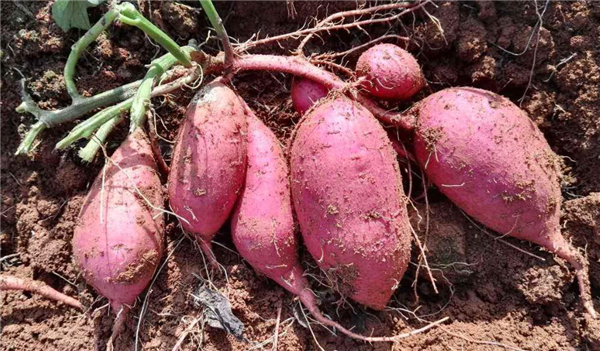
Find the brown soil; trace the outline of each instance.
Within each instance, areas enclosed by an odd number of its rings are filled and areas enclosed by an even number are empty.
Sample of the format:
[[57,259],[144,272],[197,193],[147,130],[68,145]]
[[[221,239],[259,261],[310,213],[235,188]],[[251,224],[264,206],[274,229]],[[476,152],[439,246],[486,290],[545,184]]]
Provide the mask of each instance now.
[[[447,86],[470,85],[498,92],[521,104],[543,131],[555,152],[565,157],[566,171],[563,187],[564,233],[578,248],[587,249],[596,310],[600,310],[600,74],[600,2],[550,2],[543,18],[543,29],[527,44],[538,19],[533,2],[450,2],[428,11],[439,20],[444,33],[424,14],[394,24],[392,31],[415,39],[410,48],[423,67],[429,86],[417,99]],[[49,3],[36,1],[19,3],[2,2],[1,203],[1,257],[17,254],[2,261],[2,273],[36,279],[82,301],[90,309],[85,314],[25,292],[1,292],[1,343],[4,350],[104,350],[113,319],[107,311],[104,301],[84,282],[72,260],[70,241],[84,195],[103,162],[84,164],[77,159],[76,149],[58,153],[52,147],[73,125],[62,126],[43,133],[41,143],[31,157],[12,156],[33,117],[13,112],[20,102],[18,82],[22,75],[30,79],[28,87],[41,108],[52,109],[69,104],[62,73],[71,44],[83,33],[73,30],[65,34],[52,22]],[[367,311],[355,305],[336,308],[339,297],[313,281],[324,311],[344,325],[366,333],[394,334],[423,326],[412,311],[429,321],[446,316],[451,320],[442,327],[399,342],[394,349],[437,350],[477,349],[490,350],[500,348],[497,343],[530,350],[600,350],[600,322],[584,320],[575,279],[564,262],[530,244],[513,239],[495,240],[435,191],[427,192],[431,210],[427,232],[424,199],[413,199],[422,219],[412,210],[413,223],[428,251],[439,291],[436,295],[422,266],[414,286],[418,250],[413,248],[413,267],[406,275],[386,312]],[[256,274],[238,255],[217,245],[216,255],[227,270],[227,277],[216,277],[213,282],[230,301],[234,312],[246,326],[247,344],[201,323],[190,329],[181,349],[244,350],[273,336],[278,312],[281,307],[278,350],[328,350],[391,350],[391,344],[367,345],[338,336],[313,323],[311,331],[303,327],[297,301],[276,284]],[[115,346],[119,350],[132,350],[137,338],[141,350],[170,350],[193,321],[203,313],[191,297],[207,274],[198,247],[182,235],[174,217],[169,217],[166,234],[168,258],[151,288],[141,296]],[[78,67],[78,87],[88,96],[139,78],[157,50],[139,31],[116,25],[83,56]],[[295,18],[288,17],[290,8],[282,2],[216,2],[231,36],[243,42],[259,31],[262,36],[288,32],[301,26],[309,16],[355,7],[356,2],[331,2],[328,8],[321,2],[294,2]],[[289,94],[291,78],[282,74],[244,73],[233,82],[252,107],[285,143],[299,117],[291,109]],[[144,13],[182,44],[189,38],[204,42],[207,24],[196,2],[176,3],[142,2]],[[193,92],[185,91],[155,102],[161,136],[172,140]],[[362,31],[326,34],[322,43],[317,37],[306,47],[307,52],[340,51],[369,40]],[[258,48],[256,52],[284,53],[295,47],[290,41]],[[125,125],[113,137],[108,150],[112,150],[125,138]],[[233,248],[226,229],[216,239],[227,248]],[[421,194],[420,179],[413,173],[413,197]],[[388,26],[367,27],[373,37],[383,34]],[[90,10],[92,21],[98,20],[106,5]],[[141,304],[147,296],[147,309],[140,324]],[[218,46],[214,39],[204,48],[214,53]],[[166,142],[161,146],[168,162],[171,149]],[[357,55],[348,56],[348,67],[353,67]],[[315,265],[303,251],[305,266]]]

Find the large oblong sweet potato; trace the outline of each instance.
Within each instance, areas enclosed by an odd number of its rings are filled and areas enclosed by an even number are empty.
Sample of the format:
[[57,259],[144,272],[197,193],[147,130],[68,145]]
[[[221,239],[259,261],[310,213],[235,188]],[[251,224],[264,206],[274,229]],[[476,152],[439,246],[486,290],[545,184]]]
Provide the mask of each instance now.
[[182,122],[173,155],[168,183],[169,197],[171,208],[180,218],[180,222],[184,229],[195,236],[212,265],[216,263],[211,247],[211,240],[230,215],[242,188],[246,166],[246,138],[247,128],[245,104],[235,92],[219,81],[213,81],[205,86],[193,99],[189,104],[185,120]]
[[297,127],[291,148],[291,183],[293,202],[306,246],[321,268],[327,272],[340,292],[365,305],[378,310],[383,309],[398,285],[406,269],[410,256],[410,232],[400,174],[394,151],[385,131],[369,111],[346,97],[338,97],[319,105],[303,118]]
[[561,234],[560,213],[562,199],[559,180],[560,174],[558,159],[541,132],[521,109],[502,96],[480,89],[462,87],[442,90],[419,102],[410,112],[417,116],[417,127],[415,131],[415,156],[430,180],[455,204],[484,225],[502,234],[533,242],[546,248],[566,260],[575,268],[580,286],[582,301],[589,314],[596,315],[591,301],[587,265],[583,256],[568,243]]
[[79,221],[75,230],[72,244],[76,262],[87,282],[95,288],[99,293],[108,298],[114,311],[118,312],[121,308],[133,304],[136,298],[148,285],[162,257],[164,223],[162,211],[163,201],[161,183],[156,170],[156,165],[148,139],[142,129],[138,127],[113,154],[110,161],[96,178],[82,208]]

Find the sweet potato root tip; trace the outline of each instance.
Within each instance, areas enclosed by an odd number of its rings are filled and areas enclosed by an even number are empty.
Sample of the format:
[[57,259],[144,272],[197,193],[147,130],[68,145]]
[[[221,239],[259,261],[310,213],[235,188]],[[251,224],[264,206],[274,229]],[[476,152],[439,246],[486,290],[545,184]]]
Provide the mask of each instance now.
[[594,308],[591,294],[589,292],[591,289],[589,278],[589,265],[582,254],[574,248],[561,236],[560,236],[562,243],[558,244],[557,250],[550,250],[556,253],[556,255],[566,260],[575,271],[576,276],[580,290],[582,304],[589,315],[596,320],[597,314]]
[[386,336],[378,337],[366,336],[355,333],[345,328],[338,323],[324,316],[318,308],[312,292],[308,290],[303,290],[300,294],[300,299],[316,320],[324,325],[334,328],[338,330],[348,337],[366,342],[374,343],[375,342],[394,342],[426,331],[434,327],[435,327],[449,319],[447,316],[426,326],[409,332],[400,334],[393,336]]
[[31,292],[41,295],[49,299],[64,303],[75,308],[82,310],[84,309],[83,305],[77,300],[60,292],[41,282],[30,279],[20,278],[8,275],[0,275],[0,290],[19,290]]
[[198,239],[199,244],[205,258],[210,266],[214,269],[218,270],[219,268],[219,264],[213,251],[211,242],[206,242],[202,239]]
[[114,344],[116,340],[121,334],[125,327],[125,323],[129,314],[130,308],[124,305],[112,305],[113,309],[117,312],[117,316],[114,322],[111,330],[111,334],[107,342],[106,346],[107,351],[114,351]]

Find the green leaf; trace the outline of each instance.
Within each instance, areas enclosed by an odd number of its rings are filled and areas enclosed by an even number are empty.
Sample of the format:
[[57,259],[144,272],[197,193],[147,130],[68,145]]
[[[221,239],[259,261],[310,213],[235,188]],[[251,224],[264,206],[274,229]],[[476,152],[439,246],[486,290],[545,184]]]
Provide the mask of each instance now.
[[105,0],[56,0],[52,7],[52,16],[57,25],[65,32],[72,28],[77,28],[86,30],[91,27],[87,12],[88,7],[96,7]]

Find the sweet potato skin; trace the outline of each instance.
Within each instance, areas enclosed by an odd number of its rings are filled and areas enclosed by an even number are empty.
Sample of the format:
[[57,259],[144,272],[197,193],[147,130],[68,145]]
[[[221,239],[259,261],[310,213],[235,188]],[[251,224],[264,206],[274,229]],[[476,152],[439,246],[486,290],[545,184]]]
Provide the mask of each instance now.
[[414,107],[410,112],[417,116],[414,147],[417,160],[431,181],[455,204],[484,225],[503,235],[508,235],[538,244],[566,260],[574,269],[579,285],[581,301],[588,315],[596,319],[590,288],[587,259],[561,235],[560,218],[561,207],[560,168],[557,155],[553,152],[541,132],[522,110],[505,98],[484,90],[463,87],[446,89],[429,96]]
[[416,60],[410,53],[394,44],[380,44],[374,46],[363,53],[358,59],[356,69],[357,75],[366,79],[362,85],[370,94],[378,98],[394,100],[405,100],[410,98],[424,87],[425,81],[419,65]]
[[181,126],[174,150],[168,184],[170,204],[173,211],[184,220],[179,220],[185,231],[193,234],[203,245],[204,250],[210,249],[210,241],[229,216],[242,188],[246,166],[246,137],[247,129],[245,104],[233,90],[218,81],[213,81],[204,87],[189,104],[185,119]]
[[356,103],[344,97],[338,97],[321,104],[304,117],[297,127],[291,148],[291,183],[293,203],[301,229],[305,245],[320,267],[328,272],[341,292],[358,302],[378,310],[383,309],[403,276],[410,257],[410,234],[400,173],[393,149],[385,131],[368,111]]
[[257,271],[274,280],[287,289],[294,288],[292,293],[297,294],[299,290],[292,285],[302,274],[297,252],[298,248],[298,242],[294,232],[294,228],[288,170],[286,160],[279,142],[271,130],[252,113],[248,118],[248,148],[247,155],[248,162],[244,187],[231,220],[231,233],[233,241],[240,255]]
[[561,197],[559,182],[560,171],[556,155],[551,149],[543,135],[523,111],[507,99],[491,92],[473,88],[449,88],[431,95],[417,105],[418,121],[415,140],[415,154],[420,165],[424,168],[429,179],[450,199],[467,213],[488,227],[500,233],[531,241],[547,247],[560,231],[559,225]]
[[[148,285],[162,257],[163,247],[164,218],[158,209],[163,208],[163,197],[160,179],[156,171],[156,165],[149,142],[144,132],[138,127],[111,156],[112,162],[108,163],[95,180],[81,210],[80,218],[75,230],[72,244],[76,262],[87,282],[101,294],[109,299],[114,310],[118,311],[123,304],[132,305],[135,299]],[[149,205],[146,200],[150,202],[154,208]]]
[[322,98],[326,97],[328,93],[328,89],[320,84],[309,79],[299,77],[295,77],[292,82],[291,95],[294,108],[299,114],[303,115]]

